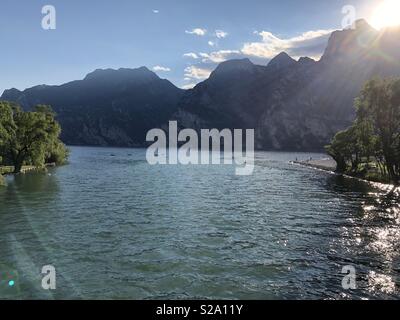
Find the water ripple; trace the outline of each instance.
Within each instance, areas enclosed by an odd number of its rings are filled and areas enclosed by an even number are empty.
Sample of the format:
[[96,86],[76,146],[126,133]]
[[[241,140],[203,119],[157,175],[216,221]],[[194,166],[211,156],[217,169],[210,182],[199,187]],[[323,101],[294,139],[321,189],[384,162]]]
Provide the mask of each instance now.
[[[0,256],[4,269],[18,271],[21,290],[16,295],[21,298],[45,298],[36,277],[42,265],[52,264],[57,268],[58,288],[53,298],[128,299],[220,298],[225,299],[360,299],[399,298],[398,282],[400,269],[400,207],[397,199],[386,195],[386,191],[358,181],[288,164],[295,158],[317,158],[321,155],[257,152],[254,176],[236,177],[232,166],[149,166],[144,160],[145,150],[86,148],[72,148],[71,165],[52,170],[50,175],[32,174],[9,178],[9,187],[0,190]],[[353,265],[357,273],[357,289],[349,291],[342,289],[342,266]],[[0,297],[9,297],[4,288],[0,288]]]

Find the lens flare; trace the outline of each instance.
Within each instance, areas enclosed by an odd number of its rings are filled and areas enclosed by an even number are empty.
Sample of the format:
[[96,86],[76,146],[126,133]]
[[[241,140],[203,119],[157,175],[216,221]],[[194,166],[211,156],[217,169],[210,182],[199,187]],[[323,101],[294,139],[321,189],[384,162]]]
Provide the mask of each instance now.
[[397,26],[400,25],[400,0],[384,0],[374,11],[370,22],[373,27],[377,29],[381,29],[387,27]]

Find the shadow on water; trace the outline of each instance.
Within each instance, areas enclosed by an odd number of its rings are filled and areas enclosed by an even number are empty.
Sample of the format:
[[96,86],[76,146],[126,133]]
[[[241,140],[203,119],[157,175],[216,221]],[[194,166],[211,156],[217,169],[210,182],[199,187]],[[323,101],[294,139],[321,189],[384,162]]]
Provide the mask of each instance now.
[[[57,298],[57,293],[42,289],[42,267],[53,263],[42,231],[36,226],[46,222],[40,217],[31,215],[32,212],[38,212],[50,202],[56,200],[59,190],[57,178],[51,173],[34,173],[24,174],[8,177],[8,186],[0,190],[0,243],[1,277],[0,286],[0,299],[20,299],[24,298],[47,299]],[[71,290],[63,279],[62,275],[57,275],[57,280],[63,281],[63,292]]]
[[340,240],[332,244],[332,254],[329,258],[339,266],[351,265],[355,267],[357,278],[357,289],[346,293],[343,297],[356,297],[392,299],[400,297],[399,285],[400,269],[400,203],[398,195],[374,187],[365,182],[356,179],[335,175],[331,175],[326,182],[326,188],[335,193],[338,197],[346,200],[350,205],[345,213],[346,222],[340,229]]
[[329,190],[337,193],[353,195],[354,193],[363,194],[368,194],[372,190],[371,186],[364,182],[360,180],[347,177],[340,175],[333,174],[329,175],[326,181],[326,188]]

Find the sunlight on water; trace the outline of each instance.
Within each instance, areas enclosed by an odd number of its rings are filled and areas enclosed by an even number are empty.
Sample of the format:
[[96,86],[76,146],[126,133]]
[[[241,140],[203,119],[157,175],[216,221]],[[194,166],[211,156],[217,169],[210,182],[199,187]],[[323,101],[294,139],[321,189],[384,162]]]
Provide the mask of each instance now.
[[[398,191],[391,193],[393,187],[379,185],[381,192],[370,192],[367,202],[363,201],[362,212],[362,225],[365,241],[361,238],[357,238],[358,244],[365,243],[363,250],[367,253],[378,256],[381,261],[384,261],[384,267],[379,272],[375,271],[369,271],[367,278],[367,289],[371,292],[381,292],[389,295],[398,294],[398,290],[394,280],[393,271],[398,269],[400,230],[400,206],[398,200]],[[389,274],[382,273],[386,269]]]
[[[31,174],[8,178],[8,187],[0,190],[0,260],[8,269],[2,271],[15,276],[11,292],[8,283],[0,287],[0,297],[38,298],[43,299],[90,298],[155,299],[159,298],[286,299],[352,299],[400,298],[398,287],[400,252],[400,207],[395,194],[387,195],[391,188],[375,187],[359,181],[289,164],[294,159],[316,159],[325,155],[263,152],[256,153],[254,175],[244,177],[235,176],[235,166],[149,166],[145,160],[145,150],[92,148],[73,148],[69,166],[52,169],[48,174]],[[57,290],[50,294],[41,289],[39,269],[49,263],[57,268]],[[355,266],[358,288],[346,291],[342,286],[342,267]]]
[[388,276],[381,274],[377,274],[376,272],[372,271],[371,271],[368,276],[368,288],[370,292],[380,291],[387,294],[392,294],[394,293],[396,289],[396,285],[392,278]]

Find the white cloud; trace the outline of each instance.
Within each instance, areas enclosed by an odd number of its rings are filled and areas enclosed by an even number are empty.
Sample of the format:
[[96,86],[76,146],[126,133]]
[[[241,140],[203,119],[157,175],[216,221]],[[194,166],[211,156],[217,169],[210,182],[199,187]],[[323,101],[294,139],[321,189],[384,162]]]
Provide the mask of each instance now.
[[215,32],[215,36],[220,39],[223,38],[227,37],[228,35],[228,33],[222,30],[216,30]]
[[160,11],[156,9],[154,9],[153,12],[154,14],[158,14]]
[[193,65],[188,67],[184,69],[185,74],[184,74],[186,81],[189,81],[194,79],[197,80],[203,80],[207,79],[210,75],[211,74],[211,70],[203,68],[201,68]]
[[158,72],[168,72],[172,70],[170,68],[157,65],[158,66],[154,66],[153,69],[152,67],[153,71]]
[[[261,37],[260,41],[245,43],[242,47],[235,50],[218,50],[207,53],[203,52],[194,53],[194,52],[186,53],[182,56],[190,58],[197,59],[198,63],[187,67],[184,71],[184,81],[189,83],[184,88],[192,88],[195,84],[208,78],[216,65],[230,59],[235,59],[247,57],[252,59],[256,63],[264,63],[271,59],[284,50],[295,59],[303,56],[307,56],[312,58],[317,59],[322,55],[326,47],[329,36],[335,30],[318,30],[305,32],[301,35],[289,38],[281,38],[267,31],[257,32],[254,33]],[[214,45],[219,42],[217,38],[215,42],[211,41]]]
[[270,32],[264,31],[258,33],[262,39],[260,42],[245,43],[241,51],[244,55],[270,59],[285,50],[290,55],[296,58],[303,56],[308,56],[314,58],[319,58],[322,54],[326,46],[329,36],[334,30],[318,30],[316,31],[309,31],[304,33],[299,36],[286,39],[282,39],[274,35]]
[[[183,55],[186,57],[191,57],[196,59],[201,58],[201,62],[205,64],[217,64],[227,60],[247,57],[252,59],[256,63],[264,63],[284,51],[294,58],[297,59],[303,56],[307,56],[314,59],[318,60],[323,53],[326,47],[328,39],[333,30],[319,30],[315,31],[309,31],[295,37],[284,39],[282,39],[267,31],[259,32],[254,32],[261,37],[261,41],[245,43],[240,50],[221,50],[208,53],[201,52],[199,53],[190,53]],[[210,45],[216,43],[211,41]]]
[[219,50],[221,51],[217,51],[209,53],[199,53],[200,57],[203,57],[202,62],[205,63],[219,63],[223,62],[236,55],[237,56],[241,54],[241,52],[237,50]]
[[194,88],[196,85],[196,83],[191,83],[181,86],[181,88],[186,90]]
[[190,58],[197,59],[199,58],[197,54],[192,52],[188,53],[186,53],[182,56]]
[[208,45],[213,47],[214,45],[215,47],[215,43],[212,41],[208,41]]
[[189,31],[187,30],[184,32],[188,34],[193,34],[199,36],[205,36],[207,32],[207,30],[205,29],[200,28],[196,28]]

